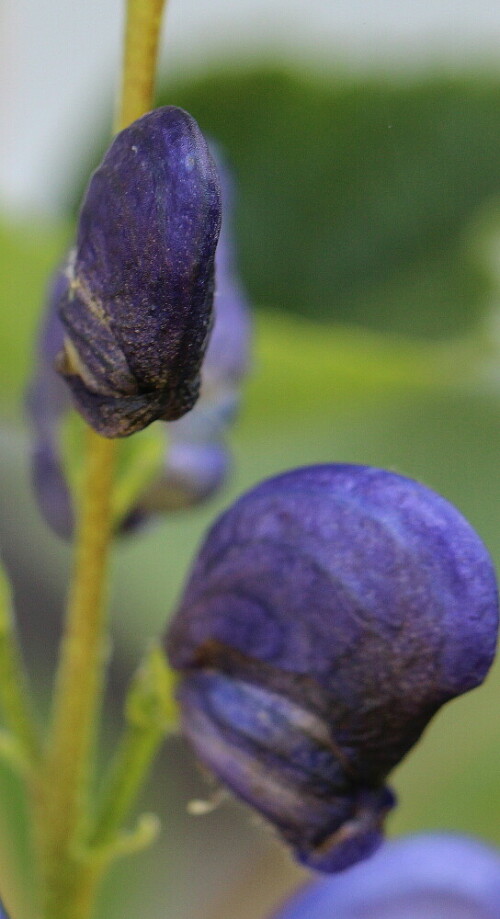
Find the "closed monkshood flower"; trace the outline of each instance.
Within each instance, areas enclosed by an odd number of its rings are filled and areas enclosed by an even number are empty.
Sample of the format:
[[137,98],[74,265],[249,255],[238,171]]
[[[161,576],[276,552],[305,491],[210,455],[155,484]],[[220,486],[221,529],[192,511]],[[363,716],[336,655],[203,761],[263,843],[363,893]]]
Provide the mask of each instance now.
[[156,419],[176,420],[192,408],[199,394],[200,371],[212,320],[215,251],[220,227],[220,192],[216,168],[205,141],[194,119],[180,108],[165,107],[150,112],[118,134],[89,183],[79,219],[76,243],[65,271],[66,285],[59,299],[58,312],[65,329],[65,342],[57,367],[72,391],[74,402],[86,421],[105,437],[122,437],[142,429]]
[[494,657],[498,622],[497,583],[488,553],[472,528],[451,504],[419,483],[389,472],[361,466],[329,465],[294,470],[262,483],[237,501],[214,525],[200,551],[166,642],[172,665],[182,673],[178,691],[183,727],[200,760],[236,793],[274,824],[301,862],[324,872],[341,870],[373,852],[380,841],[384,816],[395,802],[385,777],[417,740],[433,713],[446,701],[480,684]]
[[306,886],[281,909],[271,919],[497,919],[500,915],[500,853],[473,839],[441,834],[430,834],[400,840],[387,844],[371,859],[339,876],[320,879]]
[[[184,508],[205,501],[224,483],[230,464],[230,454],[225,442],[225,434],[237,411],[241,382],[249,364],[250,318],[245,295],[237,275],[232,238],[232,206],[227,169],[217,155],[217,163],[221,176],[223,211],[221,231],[215,258],[215,317],[201,371],[201,393],[196,406],[182,418],[165,426],[165,455],[159,474],[138,499],[137,505],[129,512],[122,526],[123,531],[132,532],[155,514]],[[34,373],[28,390],[27,407],[32,430],[32,465],[35,494],[44,517],[54,531],[64,538],[70,538],[73,531],[73,514],[71,498],[63,469],[61,438],[61,427],[71,407],[71,394],[63,379],[54,370],[54,360],[63,347],[64,328],[57,312],[59,300],[66,287],[64,270],[60,269],[52,282],[38,342]]]

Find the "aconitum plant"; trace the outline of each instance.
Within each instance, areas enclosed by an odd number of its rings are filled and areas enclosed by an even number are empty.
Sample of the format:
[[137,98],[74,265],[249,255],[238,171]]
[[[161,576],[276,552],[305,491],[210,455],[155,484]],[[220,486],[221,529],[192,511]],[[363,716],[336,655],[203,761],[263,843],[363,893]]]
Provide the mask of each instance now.
[[[207,533],[166,634],[140,664],[126,695],[124,733],[94,796],[95,748],[109,635],[105,588],[111,542],[126,535],[136,539],[155,516],[205,501],[224,484],[230,461],[226,439],[249,363],[250,321],[244,292],[236,272],[231,229],[231,182],[216,145],[205,138],[192,116],[176,106],[153,108],[153,81],[163,0],[128,0],[122,94],[114,139],[87,186],[70,250],[56,267],[46,298],[26,402],[31,429],[33,488],[46,524],[74,546],[74,564],[47,729],[43,733],[35,720],[14,627],[7,584],[1,581],[0,700],[6,725],[1,745],[25,783],[37,884],[35,919],[96,919],[96,894],[112,861],[154,841],[157,820],[143,817],[131,834],[122,829],[164,737],[180,728],[201,766],[266,820],[302,864],[325,875],[285,905],[276,919],[406,919],[417,910],[422,919],[493,919],[500,908],[499,858],[475,843],[433,838],[383,847],[384,818],[397,802],[386,781],[442,704],[482,684],[494,658],[498,625],[497,581],[487,549],[461,513],[435,491],[402,475],[365,465],[327,464],[290,470],[256,485],[226,510]],[[133,446],[151,424],[162,427],[160,454],[145,480],[138,474],[142,455]],[[83,470],[74,477],[67,453],[67,430],[74,422],[84,433]],[[8,904],[12,919],[22,919],[16,904]]]

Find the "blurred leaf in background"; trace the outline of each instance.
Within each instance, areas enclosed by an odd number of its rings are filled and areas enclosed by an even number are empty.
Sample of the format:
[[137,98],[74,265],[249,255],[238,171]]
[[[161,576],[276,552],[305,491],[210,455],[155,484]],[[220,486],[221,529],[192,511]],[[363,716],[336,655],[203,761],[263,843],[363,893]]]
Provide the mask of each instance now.
[[441,336],[462,330],[478,316],[480,279],[475,268],[463,258],[463,228],[477,207],[500,188],[500,85],[486,78],[428,78],[416,83],[378,78],[335,77],[322,79],[273,68],[216,72],[197,82],[166,89],[160,99],[185,106],[225,148],[238,173],[241,265],[254,302],[314,318],[353,322],[415,335]]
[[0,216],[0,413],[19,420],[24,388],[30,374],[35,351],[35,338],[49,280],[66,246],[70,231],[70,224],[62,222],[58,225],[45,224],[41,219],[31,222],[15,223]]

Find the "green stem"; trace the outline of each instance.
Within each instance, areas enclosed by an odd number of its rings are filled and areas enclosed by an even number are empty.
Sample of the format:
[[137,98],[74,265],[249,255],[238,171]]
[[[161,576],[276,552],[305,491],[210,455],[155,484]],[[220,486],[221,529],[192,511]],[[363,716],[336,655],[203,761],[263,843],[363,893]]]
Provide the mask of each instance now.
[[7,727],[19,751],[27,765],[34,766],[40,756],[40,744],[32,707],[23,661],[17,637],[12,609],[11,591],[6,579],[0,571],[0,703]]
[[75,853],[82,844],[85,814],[88,810],[88,787],[95,723],[102,681],[102,669],[105,661],[106,625],[105,583],[111,532],[111,490],[115,445],[88,431],[86,479],[83,488],[73,578],[55,688],[52,719],[45,765],[42,775],[41,803],[45,912],[46,919],[63,919],[85,915],[77,906],[78,892],[84,888],[79,879],[82,867]]
[[[89,810],[89,780],[93,762],[94,739],[107,647],[107,609],[105,599],[109,551],[112,535],[112,483],[115,460],[115,444],[89,430],[87,434],[86,466],[77,531],[74,567],[54,694],[51,725],[44,765],[34,791],[37,842],[42,880],[44,919],[86,919],[90,915],[100,872],[88,858],[85,848],[85,834]],[[119,130],[151,108],[163,0],[128,0],[124,54],[122,97],[116,126]]]
[[166,0],[127,0],[127,17],[122,78],[120,110],[116,122],[116,129],[120,130],[147,112],[152,106],[157,56],[161,23]]

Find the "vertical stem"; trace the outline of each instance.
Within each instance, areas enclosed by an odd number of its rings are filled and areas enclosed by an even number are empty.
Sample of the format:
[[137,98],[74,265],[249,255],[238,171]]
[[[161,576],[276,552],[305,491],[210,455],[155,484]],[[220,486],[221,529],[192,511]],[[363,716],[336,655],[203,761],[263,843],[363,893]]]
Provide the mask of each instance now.
[[151,108],[154,89],[155,69],[162,16],[166,0],[128,0],[121,92],[120,110],[117,119],[116,129],[121,130],[146,112]]
[[[115,444],[88,430],[87,435],[87,464],[75,555],[74,570],[55,692],[49,762],[57,761],[58,767],[63,766],[63,785],[81,784],[75,775],[83,769],[82,763],[91,740],[100,684],[100,670],[104,657],[103,643],[105,631],[106,606],[104,597],[108,556],[111,534],[111,493]],[[74,816],[65,808],[65,823],[74,822]]]
[[111,492],[115,443],[105,440],[89,430],[87,434],[87,464],[82,496],[73,574],[54,696],[52,722],[43,777],[41,818],[44,822],[45,904],[47,919],[71,916],[78,883],[79,866],[75,860],[78,844],[82,845],[83,823],[86,811],[88,785],[95,722],[101,685],[105,650],[106,620],[105,588],[108,553],[111,536]]
[[[98,873],[84,857],[86,820],[88,816],[88,783],[92,762],[93,738],[102,681],[107,630],[106,585],[108,559],[112,533],[112,484],[116,445],[89,430],[87,434],[85,475],[77,533],[73,576],[54,694],[52,720],[44,768],[34,793],[37,818],[37,840],[40,852],[44,898],[44,919],[86,919],[91,913]],[[151,108],[161,16],[165,0],[128,0],[123,69],[122,99],[116,125],[119,130]]]

